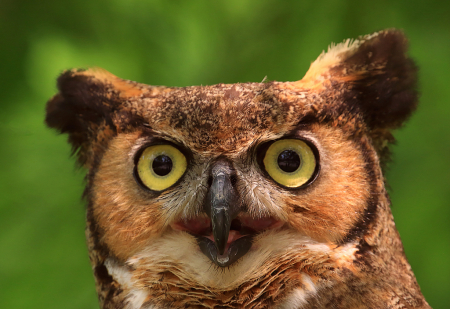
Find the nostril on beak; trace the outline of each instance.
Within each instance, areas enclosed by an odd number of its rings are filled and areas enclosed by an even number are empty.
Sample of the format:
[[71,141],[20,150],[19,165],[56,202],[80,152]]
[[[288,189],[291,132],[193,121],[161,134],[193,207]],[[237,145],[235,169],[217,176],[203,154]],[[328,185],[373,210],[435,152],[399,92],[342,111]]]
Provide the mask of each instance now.
[[236,185],[237,181],[237,176],[234,174],[233,173],[230,177],[230,181],[232,186],[234,187]]
[[213,178],[214,177],[210,176],[208,178],[208,188],[210,188],[213,182]]

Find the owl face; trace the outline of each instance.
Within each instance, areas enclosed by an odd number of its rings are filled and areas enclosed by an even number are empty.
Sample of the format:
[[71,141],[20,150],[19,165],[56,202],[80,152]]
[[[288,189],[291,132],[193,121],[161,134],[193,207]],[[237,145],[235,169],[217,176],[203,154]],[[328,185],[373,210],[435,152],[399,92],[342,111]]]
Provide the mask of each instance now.
[[[221,294],[221,304],[226,303],[224,295],[241,295],[228,300],[247,308],[263,308],[261,304],[274,304],[280,301],[297,306],[311,293],[336,281],[342,268],[352,272],[355,268],[354,263],[368,246],[397,234],[381,236],[382,226],[391,223],[381,166],[392,138],[390,130],[402,124],[416,105],[414,65],[405,55],[406,43],[402,33],[390,30],[337,45],[318,58],[302,80],[295,82],[271,82],[173,88],[148,86],[120,79],[103,70],[74,70],[63,73],[57,82],[61,92],[51,99],[47,107],[47,123],[68,135],[80,163],[89,169],[86,195],[88,202],[88,239],[101,299],[105,301],[104,286],[127,292],[121,301],[133,308],[154,304],[185,306],[213,301]],[[285,293],[299,288],[304,292],[287,301]]]
[[[147,109],[150,115],[161,115],[161,119],[152,119],[148,128],[144,125],[129,133],[119,134],[110,141],[108,149],[103,155],[93,179],[93,201],[94,215],[104,232],[104,240],[117,256],[125,260],[146,247],[151,240],[168,233],[188,234],[199,243],[192,250],[200,250],[218,266],[228,266],[249,251],[255,239],[272,230],[292,229],[319,241],[339,242],[347,235],[351,228],[363,215],[368,201],[370,188],[363,153],[372,149],[362,149],[355,141],[354,133],[315,123],[293,122],[286,126],[287,119],[273,111],[289,108],[274,102],[257,107],[268,117],[257,120],[237,116],[242,110],[238,101],[230,101],[226,110],[217,102],[232,86],[217,86],[203,91],[218,93],[202,104],[206,110],[195,116],[201,119],[179,119],[180,110],[187,109],[200,100],[199,95],[192,95],[191,100],[177,109],[160,112]],[[275,86],[269,84],[241,85],[248,92]],[[159,125],[168,118],[178,121],[167,128],[167,124]],[[210,125],[199,126],[195,123],[217,123],[217,129],[212,130]],[[308,113],[306,106],[298,106],[298,113]],[[228,262],[218,262],[218,255]],[[233,122],[234,130],[226,129]],[[243,100],[254,100],[244,96]],[[168,101],[176,99],[169,96]]]

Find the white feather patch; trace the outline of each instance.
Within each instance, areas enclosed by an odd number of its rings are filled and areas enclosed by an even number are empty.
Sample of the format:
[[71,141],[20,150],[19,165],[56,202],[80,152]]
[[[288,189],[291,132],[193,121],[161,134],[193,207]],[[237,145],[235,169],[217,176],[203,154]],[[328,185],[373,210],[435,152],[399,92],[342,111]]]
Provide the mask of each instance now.
[[[126,298],[127,302],[125,309],[137,309],[142,308],[142,306],[149,294],[143,289],[138,289],[133,286],[132,273],[128,270],[125,267],[121,266],[111,259],[106,259],[105,264],[109,274],[118,282],[127,294]],[[158,309],[152,306],[145,309]]]
[[303,288],[297,288],[287,297],[283,303],[278,306],[279,309],[299,309],[303,307],[307,303],[309,298],[314,297],[317,293],[318,289],[309,276],[305,274],[300,275],[302,278]]

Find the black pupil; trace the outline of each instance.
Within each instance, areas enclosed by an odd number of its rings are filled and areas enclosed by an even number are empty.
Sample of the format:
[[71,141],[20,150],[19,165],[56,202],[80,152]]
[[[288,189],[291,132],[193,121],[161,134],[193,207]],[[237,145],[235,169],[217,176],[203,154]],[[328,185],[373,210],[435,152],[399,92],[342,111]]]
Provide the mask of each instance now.
[[170,173],[172,169],[173,165],[172,161],[169,156],[163,155],[158,155],[153,161],[152,166],[153,170],[156,174],[160,176],[164,176]]
[[298,154],[294,151],[290,150],[285,150],[279,154],[277,162],[280,168],[284,171],[290,173],[295,171],[299,168],[300,164],[300,158]]

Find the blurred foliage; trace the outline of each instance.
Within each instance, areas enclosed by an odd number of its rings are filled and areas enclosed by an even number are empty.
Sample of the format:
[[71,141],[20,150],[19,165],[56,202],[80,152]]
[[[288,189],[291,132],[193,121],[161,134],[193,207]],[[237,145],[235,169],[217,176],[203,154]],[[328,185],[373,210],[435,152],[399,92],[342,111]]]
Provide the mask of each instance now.
[[271,80],[299,80],[310,64],[329,43],[391,27],[403,29],[410,40],[410,53],[420,68],[421,105],[406,127],[396,133],[399,146],[394,146],[394,161],[388,173],[394,215],[410,262],[423,292],[433,308],[450,308],[450,92],[448,84],[450,77],[450,2],[409,0],[395,1],[312,1],[238,0],[216,1],[205,0],[187,1],[103,0],[53,1],[1,0],[0,5],[0,131],[1,135],[0,222],[0,308],[98,308],[84,237],[84,207],[80,197],[83,189],[83,171],[75,170],[65,136],[58,136],[43,125],[45,102],[56,92],[55,79],[65,68],[99,66],[121,77],[150,84],[174,86],[261,81],[266,75]]

